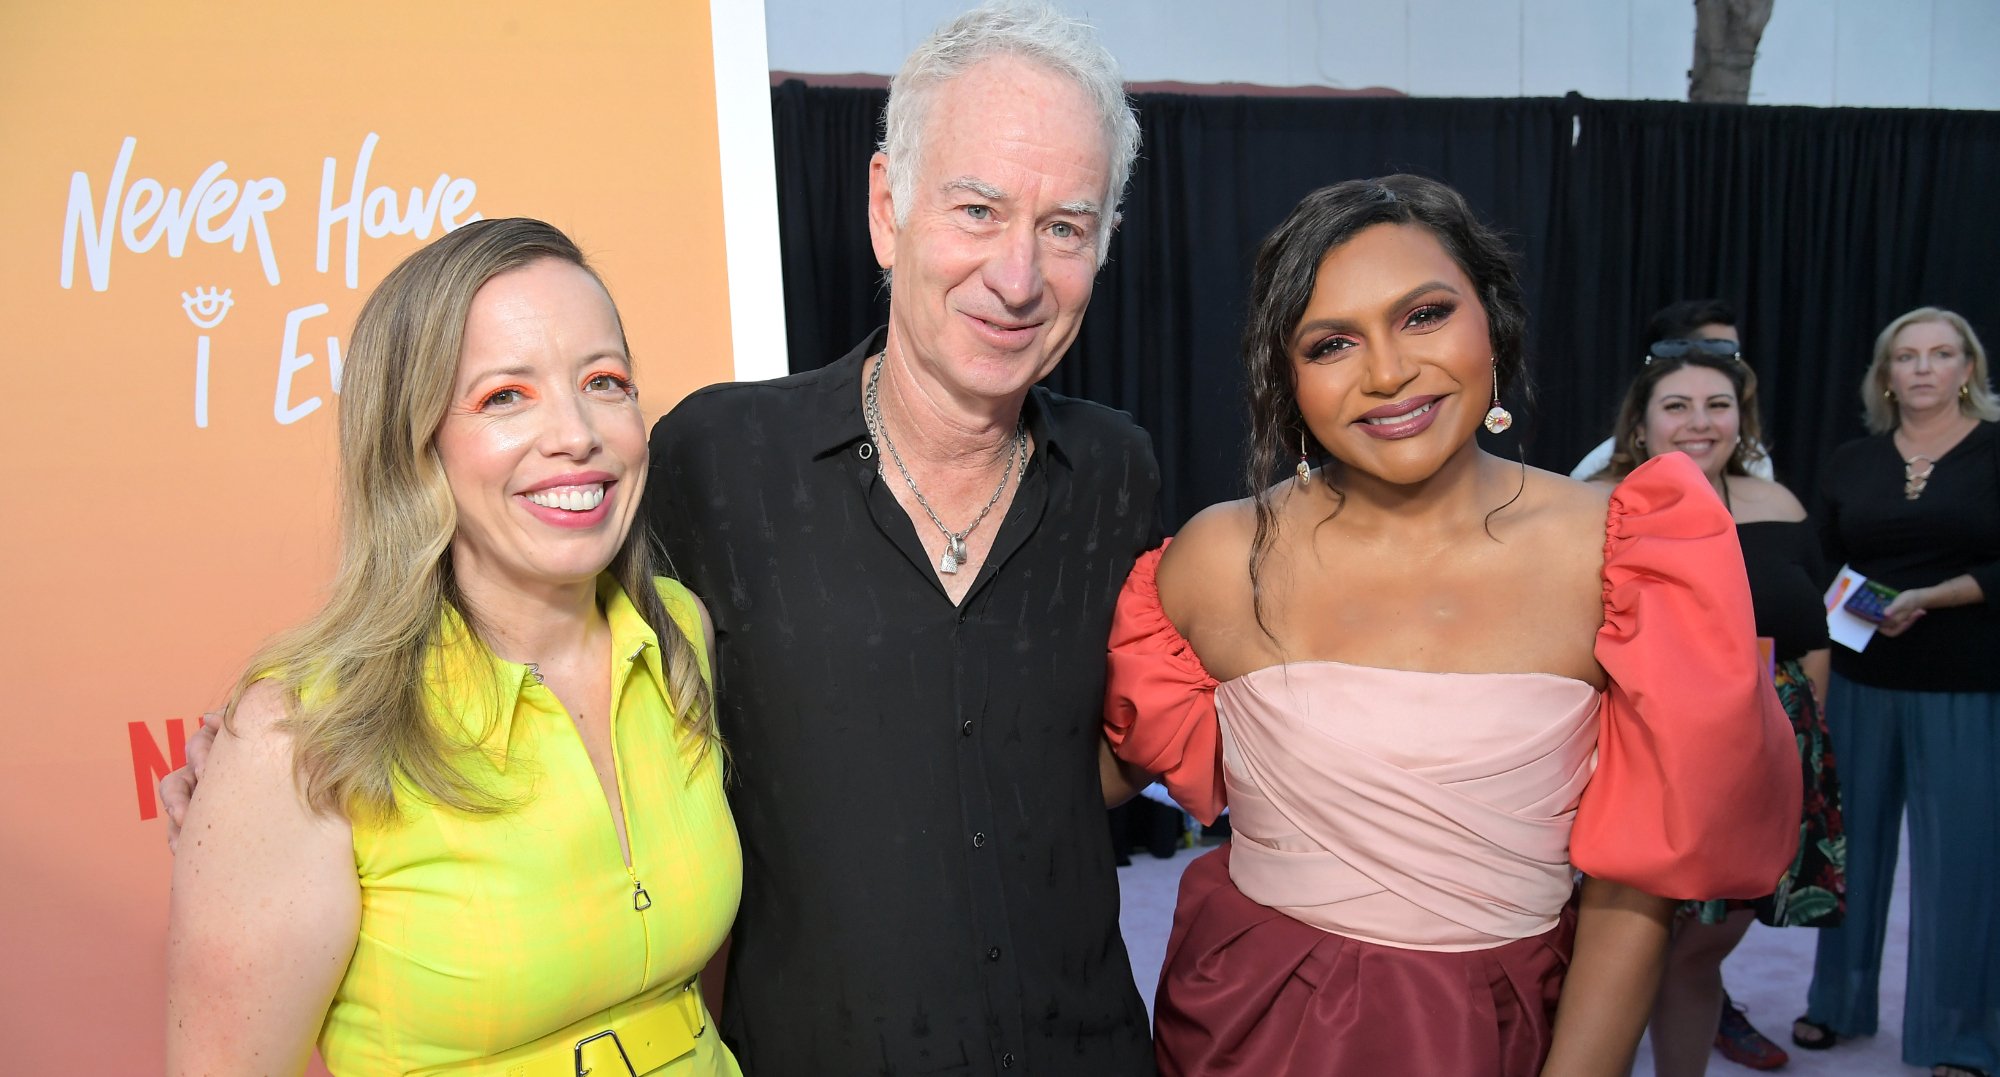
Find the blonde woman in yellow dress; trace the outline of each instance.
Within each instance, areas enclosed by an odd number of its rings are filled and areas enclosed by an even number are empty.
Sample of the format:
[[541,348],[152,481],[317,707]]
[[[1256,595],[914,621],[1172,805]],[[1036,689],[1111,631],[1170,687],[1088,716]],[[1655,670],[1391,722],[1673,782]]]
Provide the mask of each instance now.
[[647,472],[646,432],[620,321],[604,287],[566,236],[539,221],[478,221],[413,254],[375,289],[355,326],[339,417],[343,557],[324,610],[257,656],[242,679],[185,821],[174,868],[168,951],[168,1071],[174,1074],[299,1073],[316,1043],[333,1074],[605,1074],[736,1075],[739,1069],[711,1026],[696,977],[725,938],[740,896],[741,855],[723,797],[707,665],[710,631],[703,606],[675,582],[656,579],[636,506]]

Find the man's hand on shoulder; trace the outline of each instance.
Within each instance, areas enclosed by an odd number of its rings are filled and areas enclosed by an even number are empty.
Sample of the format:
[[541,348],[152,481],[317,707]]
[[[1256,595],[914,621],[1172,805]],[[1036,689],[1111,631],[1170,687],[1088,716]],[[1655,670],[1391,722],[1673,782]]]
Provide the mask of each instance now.
[[201,727],[185,746],[187,764],[163,777],[158,784],[158,792],[167,824],[167,838],[171,852],[176,849],[188,807],[206,764],[210,748],[214,744],[223,715],[219,712],[212,711],[203,714]]

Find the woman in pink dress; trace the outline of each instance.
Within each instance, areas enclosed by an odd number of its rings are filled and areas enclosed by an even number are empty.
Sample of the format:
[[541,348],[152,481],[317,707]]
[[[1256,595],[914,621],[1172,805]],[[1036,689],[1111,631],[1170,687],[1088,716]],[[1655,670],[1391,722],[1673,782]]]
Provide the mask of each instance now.
[[1307,197],[1266,242],[1258,257],[1244,346],[1252,406],[1251,498],[1209,508],[1132,571],[1113,629],[1107,730],[1122,759],[1161,775],[1183,804],[1207,822],[1229,804],[1235,838],[1186,870],[1155,1008],[1158,1058],[1164,1075],[1411,1074],[1454,1075],[1623,1074],[1645,1022],[1678,901],[1767,894],[1792,857],[1802,790],[1788,723],[1758,663],[1749,592],[1731,518],[1695,466],[1676,454],[1648,462],[1609,492],[1486,454],[1473,435],[1507,426],[1499,394],[1522,377],[1525,304],[1506,248],[1449,188],[1414,176],[1327,187]]

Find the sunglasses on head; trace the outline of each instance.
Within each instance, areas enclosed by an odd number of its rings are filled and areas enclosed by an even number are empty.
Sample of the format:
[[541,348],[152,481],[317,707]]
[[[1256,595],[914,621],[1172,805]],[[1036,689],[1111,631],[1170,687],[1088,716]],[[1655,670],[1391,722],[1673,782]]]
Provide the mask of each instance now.
[[1677,338],[1657,341],[1650,345],[1645,361],[1649,363],[1655,359],[1666,360],[1677,360],[1698,354],[1717,359],[1731,359],[1740,358],[1740,345],[1735,341],[1720,339],[1694,338]]

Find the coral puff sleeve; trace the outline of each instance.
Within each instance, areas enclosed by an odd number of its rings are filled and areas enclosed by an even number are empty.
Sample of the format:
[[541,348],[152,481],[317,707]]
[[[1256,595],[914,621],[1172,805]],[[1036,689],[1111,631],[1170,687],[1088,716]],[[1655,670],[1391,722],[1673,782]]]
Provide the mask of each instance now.
[[1217,684],[1165,614],[1160,601],[1156,574],[1165,546],[1142,555],[1131,570],[1115,608],[1110,638],[1104,723],[1106,737],[1119,758],[1160,777],[1176,801],[1205,824],[1214,822],[1225,803],[1214,693]]
[[1601,713],[1597,768],[1582,797],[1571,839],[1571,860],[1579,871],[1663,897],[1685,899],[1752,898],[1771,893],[1797,848],[1803,795],[1796,743],[1758,651],[1749,588],[1733,520],[1695,464],[1682,454],[1670,453],[1646,462],[1619,485],[1610,500],[1603,572],[1604,616],[1594,652],[1609,678]]

